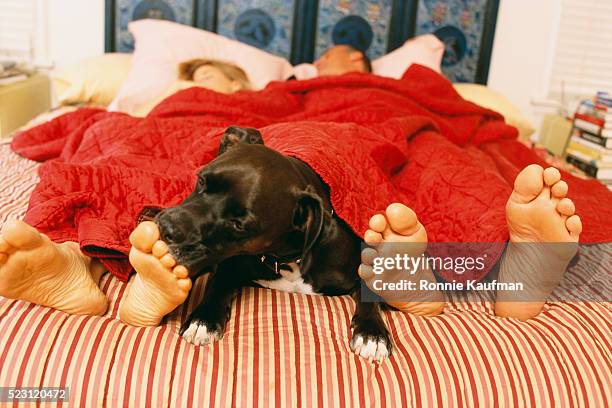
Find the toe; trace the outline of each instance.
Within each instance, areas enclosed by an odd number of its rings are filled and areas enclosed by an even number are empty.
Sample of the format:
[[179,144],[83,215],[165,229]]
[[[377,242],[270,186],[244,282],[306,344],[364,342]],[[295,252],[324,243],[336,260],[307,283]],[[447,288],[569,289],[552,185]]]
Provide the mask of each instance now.
[[551,186],[560,181],[561,177],[561,174],[559,170],[553,167],[549,167],[545,169],[543,173],[544,181],[547,186]]
[[551,186],[551,192],[552,196],[559,199],[564,198],[567,194],[568,190],[568,186],[566,182],[562,180],[561,180]]
[[177,286],[182,290],[187,292],[188,291],[191,289],[192,285],[192,281],[189,279],[179,279],[177,282]]
[[514,194],[513,195],[516,200],[522,203],[527,203],[535,199],[542,191],[544,183],[543,178],[543,168],[535,163],[524,168],[517,176],[514,183]]
[[169,249],[166,243],[160,240],[156,242],[155,243],[152,248],[152,252],[155,257],[160,258],[167,254],[169,251]]
[[409,235],[413,234],[418,226],[418,220],[414,211],[405,205],[398,203],[393,203],[386,208],[386,215],[391,228],[395,232],[402,235]]
[[176,277],[180,279],[187,278],[189,273],[188,274],[188,270],[185,266],[181,265],[176,265],[178,266],[174,267],[173,272]]
[[156,224],[150,221],[146,221],[139,224],[130,235],[130,241],[132,245],[141,251],[145,252],[150,253],[155,243],[159,240],[160,236],[159,230]]
[[575,210],[575,206],[572,200],[568,198],[562,198],[557,205],[557,211],[561,214],[566,216],[570,216],[574,214]]
[[361,264],[358,269],[358,273],[361,278],[362,279],[366,280],[370,280],[374,275],[373,269],[371,265]]
[[375,245],[381,243],[383,239],[381,233],[369,229],[365,232],[364,237],[364,241],[369,245]]
[[582,225],[580,217],[577,215],[573,215],[569,217],[568,217],[565,223],[568,230],[572,236],[578,236],[582,231]]
[[378,256],[378,252],[375,249],[371,248],[366,248],[362,250],[361,255],[361,262],[367,265],[372,265],[374,261],[374,259]]
[[372,216],[369,222],[369,228],[375,232],[383,233],[382,232],[384,231],[387,226],[387,222],[385,218],[382,214],[377,214],[373,216]]
[[42,235],[33,227],[22,221],[16,220],[9,220],[4,226],[2,231],[3,237],[7,244],[15,248],[32,248],[42,243]]
[[176,262],[174,258],[169,254],[165,254],[161,259],[160,257],[160,262],[167,268],[173,268],[176,264]]

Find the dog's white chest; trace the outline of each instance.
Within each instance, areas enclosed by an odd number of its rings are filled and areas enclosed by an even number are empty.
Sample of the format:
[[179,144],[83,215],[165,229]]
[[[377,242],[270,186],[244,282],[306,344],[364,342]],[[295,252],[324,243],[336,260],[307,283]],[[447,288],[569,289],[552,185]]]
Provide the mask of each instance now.
[[287,292],[307,294],[316,294],[310,284],[305,283],[301,274],[299,265],[295,263],[290,263],[291,271],[280,269],[279,272],[281,278],[274,280],[256,280],[255,282],[260,285],[267,288],[279,290]]

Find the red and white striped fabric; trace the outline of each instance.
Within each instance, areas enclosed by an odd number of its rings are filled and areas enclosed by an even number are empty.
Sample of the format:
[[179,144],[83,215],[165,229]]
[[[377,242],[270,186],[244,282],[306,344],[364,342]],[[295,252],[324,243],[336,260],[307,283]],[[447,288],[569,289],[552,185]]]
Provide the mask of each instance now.
[[[370,364],[351,353],[348,344],[354,302],[349,298],[300,295],[262,289],[244,289],[235,300],[224,338],[216,344],[197,348],[176,335],[180,323],[203,295],[205,279],[197,281],[187,302],[156,328],[134,328],[119,322],[116,313],[126,285],[106,274],[100,284],[112,304],[103,317],[73,316],[25,302],[0,298],[0,386],[70,386],[70,406],[94,407],[142,406],[152,407],[213,406],[306,406],[451,406],[583,406],[602,407],[612,405],[611,377],[612,370],[610,321],[612,316],[609,303],[551,303],[542,315],[528,323],[493,317],[490,299],[452,295],[445,314],[435,318],[417,318],[394,311],[385,314],[395,346],[392,358],[379,365]],[[12,154],[8,145],[0,145],[0,224],[10,217],[22,217],[26,209],[28,197],[36,181],[36,165]]]

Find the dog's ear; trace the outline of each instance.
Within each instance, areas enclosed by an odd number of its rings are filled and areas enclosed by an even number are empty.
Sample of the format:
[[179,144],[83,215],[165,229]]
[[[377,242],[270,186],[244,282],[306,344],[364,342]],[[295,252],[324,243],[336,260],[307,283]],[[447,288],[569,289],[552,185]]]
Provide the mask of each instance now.
[[262,136],[258,129],[250,128],[246,128],[235,126],[230,126],[225,131],[220,144],[218,152],[218,156],[222,154],[232,147],[240,143],[253,144],[264,144]]
[[312,247],[319,237],[322,231],[324,222],[324,212],[321,198],[309,186],[306,190],[300,191],[297,195],[297,201],[293,216],[293,223],[297,230],[304,231],[304,244],[303,253],[307,253]]

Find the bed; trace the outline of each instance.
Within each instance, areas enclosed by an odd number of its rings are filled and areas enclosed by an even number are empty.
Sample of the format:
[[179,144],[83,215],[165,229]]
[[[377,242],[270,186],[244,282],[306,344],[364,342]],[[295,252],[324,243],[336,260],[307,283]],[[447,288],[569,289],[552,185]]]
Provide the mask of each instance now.
[[[612,315],[609,303],[550,303],[542,315],[527,323],[494,317],[491,300],[486,295],[452,293],[444,315],[429,320],[391,311],[385,314],[395,345],[393,357],[379,366],[366,362],[347,348],[354,302],[348,297],[309,296],[255,288],[244,289],[235,300],[225,336],[219,343],[199,348],[187,343],[176,333],[179,325],[203,294],[205,277],[196,282],[188,301],[156,328],[133,328],[118,321],[117,312],[126,285],[106,273],[100,284],[110,300],[109,311],[102,317],[73,316],[25,302],[0,298],[0,385],[5,386],[65,386],[70,388],[70,406],[343,406],[607,406],[610,401],[610,319]],[[7,143],[0,144],[0,223],[11,217],[23,217],[30,193],[37,181],[36,164],[14,154]],[[588,253],[568,274],[579,278],[589,257],[612,256],[612,250],[605,253]]]
[[[116,314],[127,285],[106,273],[99,284],[111,302],[107,313],[102,317],[73,316],[20,301],[0,298],[0,386],[69,386],[71,406],[335,406],[609,406],[612,399],[610,325],[612,315],[609,302],[550,302],[541,316],[526,323],[494,317],[490,293],[450,292],[444,316],[426,319],[395,312],[384,313],[395,347],[392,358],[379,365],[368,363],[352,353],[348,346],[354,302],[348,297],[327,297],[290,294],[273,290],[250,288],[242,290],[235,300],[224,339],[210,346],[194,347],[177,335],[177,328],[201,298],[207,277],[197,280],[187,301],[155,328],[134,328],[119,322]],[[0,225],[11,217],[23,218],[31,192],[38,180],[36,172],[38,164],[14,154],[6,141],[0,143]],[[590,273],[593,265],[612,258],[611,246],[598,246],[586,252],[567,274],[567,279],[580,285]],[[585,290],[601,291],[601,285],[588,279]],[[205,7],[209,2],[196,2]]]

